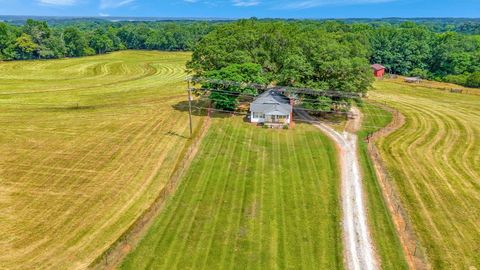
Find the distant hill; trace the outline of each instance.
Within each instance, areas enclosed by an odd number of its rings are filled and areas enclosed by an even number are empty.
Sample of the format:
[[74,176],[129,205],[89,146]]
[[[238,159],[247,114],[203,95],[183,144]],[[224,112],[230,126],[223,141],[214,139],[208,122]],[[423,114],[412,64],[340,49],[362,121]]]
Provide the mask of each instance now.
[[7,15],[0,15],[0,21],[6,22],[15,25],[22,25],[29,19],[44,21],[48,22],[51,25],[80,22],[96,22],[94,21],[103,22],[150,22],[161,21],[165,22],[172,21],[231,21],[231,19],[219,18],[195,18],[185,17],[181,18],[169,17],[117,17],[109,16],[99,17],[101,16],[93,17],[81,17],[59,16],[33,16],[25,15],[21,16]]
[[[374,25],[388,24],[397,25],[406,22],[414,22],[423,25],[436,32],[452,31],[470,34],[480,34],[480,18],[399,18],[393,17],[391,18],[355,18],[337,19],[333,18],[315,19],[312,21],[337,21],[347,23],[364,23]],[[27,19],[31,19],[45,21],[52,26],[56,25],[77,23],[80,22],[164,22],[195,21],[224,22],[234,21],[235,19],[210,17],[201,18],[195,17],[113,17],[87,17],[49,16],[35,16],[25,15],[21,16],[7,15],[0,15],[0,22],[6,22],[13,25],[23,25]],[[279,20],[294,21],[299,19],[287,19],[265,18],[259,20]]]

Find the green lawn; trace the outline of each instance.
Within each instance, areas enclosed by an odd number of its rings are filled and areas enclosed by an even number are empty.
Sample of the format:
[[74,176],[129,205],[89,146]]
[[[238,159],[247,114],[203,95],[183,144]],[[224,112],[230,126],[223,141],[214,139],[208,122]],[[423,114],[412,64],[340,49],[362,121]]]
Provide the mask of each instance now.
[[381,189],[378,182],[372,162],[367,151],[367,144],[365,140],[368,134],[374,132],[390,123],[392,119],[391,113],[369,103],[365,103],[361,109],[363,114],[362,129],[358,132],[359,142],[359,151],[360,163],[362,167],[363,181],[366,194],[370,230],[381,261],[382,269],[408,269],[404,254],[388,209],[383,198]]
[[343,268],[339,196],[339,174],[335,148],[326,136],[312,126],[299,124],[294,130],[268,130],[253,126],[236,117],[214,119],[211,127],[202,144],[199,152],[176,194],[167,204],[166,208],[156,220],[146,236],[122,264],[121,269],[339,269]]
[[480,96],[460,94],[385,80],[376,82],[374,91],[368,93],[373,100],[384,103],[399,110],[406,118],[405,125],[377,143],[404,206],[413,223],[414,228],[433,269],[480,269],[480,263],[480,114]]

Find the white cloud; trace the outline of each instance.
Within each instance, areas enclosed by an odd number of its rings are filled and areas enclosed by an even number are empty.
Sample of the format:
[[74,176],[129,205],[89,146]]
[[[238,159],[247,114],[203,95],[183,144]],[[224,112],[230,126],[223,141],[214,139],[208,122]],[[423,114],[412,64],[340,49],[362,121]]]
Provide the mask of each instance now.
[[275,9],[297,9],[297,10],[313,8],[323,6],[339,6],[382,3],[398,1],[401,0],[279,0],[212,0],[183,0],[183,2],[194,4],[199,4],[197,3],[206,4],[212,6],[216,6],[230,4],[236,7],[247,7],[260,6],[269,7]]
[[37,0],[40,4],[45,5],[51,5],[64,6],[68,6],[75,5],[77,2],[77,0]]
[[233,5],[239,7],[247,7],[256,6],[260,4],[261,2],[257,0],[232,0]]
[[397,1],[398,0],[305,0],[301,1],[290,1],[285,5],[280,6],[280,8],[285,9],[307,9],[321,6],[342,5],[349,5],[368,4],[381,3]]
[[100,4],[100,8],[102,9],[117,8],[127,5],[137,0],[122,0],[118,1],[114,0],[101,0]]
[[190,4],[194,4],[199,3],[211,6],[218,6],[231,5],[237,7],[248,7],[257,6],[263,3],[262,2],[261,0],[231,0],[227,1],[223,0],[184,0],[182,1]]

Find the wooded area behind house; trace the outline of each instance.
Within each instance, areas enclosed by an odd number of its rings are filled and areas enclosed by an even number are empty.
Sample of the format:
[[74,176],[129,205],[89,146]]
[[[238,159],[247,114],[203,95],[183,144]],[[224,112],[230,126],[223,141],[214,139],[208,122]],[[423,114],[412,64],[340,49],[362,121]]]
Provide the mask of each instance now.
[[[85,56],[127,49],[166,50],[164,51],[197,51],[196,55],[214,54],[208,49],[222,49],[215,57],[215,63],[200,63],[194,57],[191,67],[197,71],[207,70],[211,68],[223,68],[227,62],[236,64],[257,63],[271,77],[274,73],[279,82],[301,85],[308,85],[318,81],[307,77],[319,79],[319,69],[330,67],[319,67],[312,58],[312,53],[319,53],[322,58],[316,59],[329,62],[343,72],[335,75],[335,79],[356,75],[350,72],[360,69],[360,61],[363,71],[365,62],[383,64],[390,73],[450,82],[472,87],[480,87],[480,22],[475,20],[459,19],[440,20],[436,19],[414,19],[410,21],[390,19],[378,20],[369,19],[365,20],[359,19],[326,21],[306,20],[264,20],[252,19],[233,22],[219,21],[185,21],[115,22],[100,20],[66,20],[56,21],[50,26],[47,22],[28,19],[23,25],[4,23],[0,22],[0,59],[5,60],[34,59],[42,59]],[[353,85],[357,91],[363,92],[366,78],[360,76],[361,82],[355,82],[349,86],[343,85],[347,89]],[[312,42],[322,42],[321,50],[316,52]],[[214,38],[222,36],[222,44]],[[302,74],[293,69],[302,69]],[[273,48],[269,44],[278,44]],[[231,44],[233,49],[227,49]],[[276,39],[274,43],[268,41]]]

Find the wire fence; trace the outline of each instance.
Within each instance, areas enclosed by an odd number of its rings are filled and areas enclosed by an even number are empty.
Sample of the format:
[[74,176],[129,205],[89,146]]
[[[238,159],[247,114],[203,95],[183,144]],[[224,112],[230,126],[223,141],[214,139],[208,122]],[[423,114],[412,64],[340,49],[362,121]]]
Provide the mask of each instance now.
[[197,152],[198,148],[210,125],[211,118],[206,116],[204,121],[192,136],[192,140],[185,148],[181,155],[181,160],[178,161],[167,183],[157,196],[149,208],[143,211],[131,226],[119,237],[99,256],[90,264],[88,268],[93,269],[114,269],[128,253],[131,247],[136,245],[140,241],[141,237],[149,226],[164,207],[166,202],[175,192],[183,176],[184,176]]
[[394,115],[393,121],[388,125],[386,127],[368,135],[366,139],[368,144],[368,151],[376,170],[378,181],[382,188],[382,192],[392,215],[395,226],[405,251],[410,267],[414,269],[430,269],[426,248],[422,246],[415,232],[413,224],[405,208],[403,207],[401,199],[394,183],[394,178],[389,171],[382,158],[378,149],[375,144],[376,139],[386,136],[396,130],[404,124],[404,118],[398,111],[382,106],[386,110],[391,111]]

